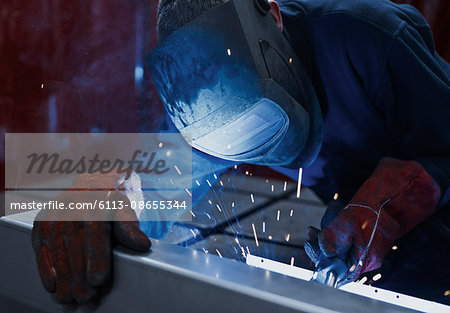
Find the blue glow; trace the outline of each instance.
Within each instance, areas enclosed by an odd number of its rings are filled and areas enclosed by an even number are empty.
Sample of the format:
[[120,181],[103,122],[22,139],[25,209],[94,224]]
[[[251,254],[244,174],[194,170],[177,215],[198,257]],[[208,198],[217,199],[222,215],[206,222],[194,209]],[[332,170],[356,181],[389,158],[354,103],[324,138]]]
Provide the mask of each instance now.
[[144,74],[144,70],[142,66],[136,66],[135,69],[135,81],[137,82],[141,82],[143,80]]

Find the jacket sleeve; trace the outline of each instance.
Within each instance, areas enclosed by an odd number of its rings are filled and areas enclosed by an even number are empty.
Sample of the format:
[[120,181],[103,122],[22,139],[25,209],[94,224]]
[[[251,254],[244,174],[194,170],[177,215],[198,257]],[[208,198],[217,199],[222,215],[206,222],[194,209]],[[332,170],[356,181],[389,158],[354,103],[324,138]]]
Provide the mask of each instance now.
[[450,195],[450,87],[449,79],[450,75],[450,66],[437,53],[434,49],[432,34],[429,27],[412,24],[405,22],[401,30],[392,41],[386,56],[384,73],[376,93],[375,104],[380,113],[385,119],[387,128],[400,148],[404,147],[413,152],[413,159],[419,162],[432,177],[441,189],[441,198],[437,208],[439,208],[449,203]]

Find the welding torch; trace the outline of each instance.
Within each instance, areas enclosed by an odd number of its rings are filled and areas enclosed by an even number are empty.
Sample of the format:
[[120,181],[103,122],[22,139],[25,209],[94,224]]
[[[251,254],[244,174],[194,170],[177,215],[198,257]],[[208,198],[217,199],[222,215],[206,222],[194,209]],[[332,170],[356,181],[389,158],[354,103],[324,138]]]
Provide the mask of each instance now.
[[316,269],[313,274],[311,281],[314,281],[330,287],[336,288],[338,282],[343,279],[343,278],[349,270],[347,264],[342,260],[336,257],[334,258],[328,258],[322,254],[316,264]]

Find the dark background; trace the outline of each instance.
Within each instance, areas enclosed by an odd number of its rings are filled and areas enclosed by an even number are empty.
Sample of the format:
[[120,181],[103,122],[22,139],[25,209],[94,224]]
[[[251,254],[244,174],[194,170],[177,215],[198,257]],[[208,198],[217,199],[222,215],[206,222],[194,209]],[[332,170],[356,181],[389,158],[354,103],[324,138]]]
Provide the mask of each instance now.
[[[163,109],[145,66],[145,56],[155,44],[156,0],[91,0],[0,0],[0,187],[4,190],[4,133],[9,132],[130,132],[151,131],[161,122]],[[450,0],[399,0],[395,2],[412,4],[423,13],[434,31],[437,50],[446,60],[450,61]],[[142,66],[144,73],[143,80],[135,79],[135,66]]]

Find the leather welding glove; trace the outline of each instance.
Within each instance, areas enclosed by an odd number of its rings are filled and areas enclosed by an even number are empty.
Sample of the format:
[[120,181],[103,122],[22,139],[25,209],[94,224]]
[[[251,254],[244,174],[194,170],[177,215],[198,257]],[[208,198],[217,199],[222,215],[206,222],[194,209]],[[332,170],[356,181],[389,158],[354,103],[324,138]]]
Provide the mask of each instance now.
[[62,303],[76,302],[81,304],[90,301],[96,295],[99,288],[107,283],[111,279],[112,247],[112,240],[116,240],[121,244],[131,249],[144,252],[150,248],[151,244],[148,238],[139,228],[139,224],[135,213],[129,205],[129,200],[122,190],[118,190],[120,175],[116,173],[104,174],[84,174],[77,177],[71,188],[64,191],[57,197],[56,201],[64,203],[92,203],[96,201],[123,201],[124,206],[122,210],[116,210],[116,217],[114,222],[104,221],[80,221],[75,216],[74,221],[67,221],[68,215],[64,216],[64,221],[58,220],[62,215],[44,217],[40,214],[55,214],[55,213],[41,211],[35,219],[32,234],[32,244],[36,255],[38,268],[41,279],[47,291],[55,293],[58,301]]
[[330,224],[321,231],[312,227],[308,228],[309,239],[305,245],[305,249],[312,261],[319,267],[322,254],[328,258],[338,258],[346,262],[349,269],[343,278],[338,281],[338,287],[355,280],[363,273],[379,268],[384,258],[391,249],[395,240],[408,232],[434,212],[440,197],[440,190],[437,184],[419,163],[415,161],[403,161],[391,158],[384,158],[380,162],[374,172],[360,188],[351,200]]

